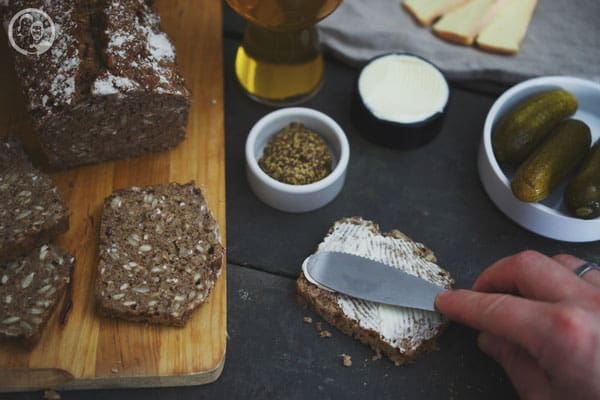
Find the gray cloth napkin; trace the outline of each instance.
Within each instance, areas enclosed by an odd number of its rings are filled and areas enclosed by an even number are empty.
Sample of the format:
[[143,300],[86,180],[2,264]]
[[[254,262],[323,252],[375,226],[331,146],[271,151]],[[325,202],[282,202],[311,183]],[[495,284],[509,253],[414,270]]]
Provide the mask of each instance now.
[[442,41],[431,32],[431,27],[422,27],[401,7],[401,0],[343,0],[338,9],[318,25],[323,48],[351,65],[359,66],[375,55],[388,52],[406,52],[421,56],[433,62],[452,80],[472,81],[476,80],[510,84],[536,76],[547,75],[570,75],[600,82],[600,0],[539,0],[526,36],[517,55],[513,56],[499,55],[484,52],[473,47],[461,46]]

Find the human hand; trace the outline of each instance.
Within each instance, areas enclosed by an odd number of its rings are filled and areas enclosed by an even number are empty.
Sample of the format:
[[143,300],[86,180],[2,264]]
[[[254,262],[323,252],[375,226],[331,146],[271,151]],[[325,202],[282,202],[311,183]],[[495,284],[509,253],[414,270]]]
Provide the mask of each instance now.
[[478,340],[480,349],[501,364],[522,399],[571,399],[600,399],[600,271],[593,270],[580,277],[572,272],[586,262],[573,256],[563,255],[548,257],[534,251],[526,251],[500,260],[483,272],[470,290],[443,291],[436,299],[436,308],[449,318],[481,331]]

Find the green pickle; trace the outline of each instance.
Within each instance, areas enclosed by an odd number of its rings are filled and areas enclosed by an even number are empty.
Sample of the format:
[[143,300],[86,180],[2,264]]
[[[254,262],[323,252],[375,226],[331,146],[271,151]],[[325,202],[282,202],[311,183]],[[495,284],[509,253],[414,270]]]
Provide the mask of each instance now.
[[552,129],[547,138],[518,168],[511,183],[512,192],[518,199],[528,202],[536,202],[545,199],[558,185],[564,177],[575,169],[587,153],[591,143],[591,135],[589,127],[581,121],[574,119],[567,119]]
[[581,166],[577,171],[574,177],[570,182],[566,189],[564,198],[569,212],[573,215],[580,218],[587,219],[595,218],[600,216],[600,140],[592,148],[585,158]]
[[532,95],[519,103],[502,116],[493,128],[492,145],[496,159],[501,162],[506,162],[517,165],[527,158],[545,138],[553,127],[565,118],[574,114],[578,106],[576,98],[570,93],[562,89],[553,89]]

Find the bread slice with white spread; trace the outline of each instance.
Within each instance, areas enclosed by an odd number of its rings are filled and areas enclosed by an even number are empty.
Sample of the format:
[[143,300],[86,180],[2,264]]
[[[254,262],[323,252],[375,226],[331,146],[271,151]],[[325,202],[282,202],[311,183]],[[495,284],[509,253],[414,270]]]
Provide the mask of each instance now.
[[478,33],[500,12],[507,2],[507,0],[469,0],[469,1],[447,13],[433,25],[433,31],[440,37],[446,40],[466,45],[471,45],[474,41]]
[[509,54],[516,54],[519,50],[521,43],[524,38],[537,3],[537,0],[511,0],[500,12],[479,34],[476,39],[477,46],[488,51]]
[[[308,281],[302,272],[296,282],[299,299],[319,314],[328,322],[346,334],[369,346],[378,354],[384,354],[398,366],[411,361],[419,354],[436,350],[436,340],[447,325],[447,321],[440,313],[409,308],[391,306],[362,300],[324,289]],[[378,225],[373,222],[355,216],[335,222],[316,251],[334,251],[358,255],[384,263],[448,289],[453,287],[454,282],[449,273],[437,265],[434,253],[422,244],[416,242],[397,230],[385,233],[380,232]]]
[[452,9],[464,3],[467,0],[405,0],[403,3],[403,7],[423,26],[428,26],[441,16]]

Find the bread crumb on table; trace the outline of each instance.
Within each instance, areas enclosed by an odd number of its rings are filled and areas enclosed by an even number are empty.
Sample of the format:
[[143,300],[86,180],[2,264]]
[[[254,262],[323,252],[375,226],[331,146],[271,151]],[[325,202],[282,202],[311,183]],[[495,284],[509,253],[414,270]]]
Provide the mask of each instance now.
[[319,332],[319,336],[322,338],[329,338],[333,335],[327,330],[323,330]]
[[44,390],[43,397],[43,399],[50,400],[60,400],[61,398],[60,394],[57,391],[50,389],[46,390]]
[[352,366],[352,361],[351,356],[346,354],[343,354],[341,355],[342,359],[342,364],[344,367],[348,367]]
[[305,323],[310,324],[313,322],[312,318],[308,316],[305,316],[303,320]]

